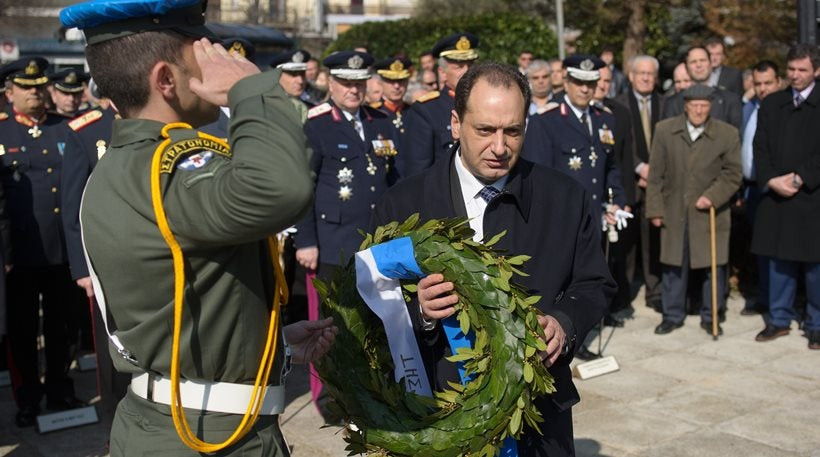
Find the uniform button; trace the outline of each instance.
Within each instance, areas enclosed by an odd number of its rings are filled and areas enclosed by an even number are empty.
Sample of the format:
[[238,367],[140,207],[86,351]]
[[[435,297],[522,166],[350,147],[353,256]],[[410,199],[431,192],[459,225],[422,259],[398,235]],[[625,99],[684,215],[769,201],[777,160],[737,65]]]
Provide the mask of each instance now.
[[592,195],[593,200],[597,200],[597,195]]
[[53,171],[53,169],[49,167],[46,171],[48,172],[46,173],[52,173]]
[[340,161],[344,163],[345,161],[346,163],[346,157],[342,157],[341,156]]
[[321,214],[320,217],[320,218],[324,220],[326,217],[326,215],[325,214]]
[[17,166],[18,165],[18,161],[16,160],[15,159],[12,163],[13,166]]
[[46,155],[47,153],[48,155],[48,151],[47,149],[43,149],[42,152],[42,154]]
[[597,178],[593,178],[592,181],[592,183],[597,183]]
[[375,204],[373,203],[370,205],[371,209],[371,210],[375,208]]
[[52,193],[56,193],[58,190],[58,188],[56,187],[52,187],[51,190]]
[[376,189],[375,186],[371,186],[370,189],[372,192],[375,192]]
[[53,213],[58,213],[60,212],[60,208],[59,207],[55,207],[53,211],[55,212]]

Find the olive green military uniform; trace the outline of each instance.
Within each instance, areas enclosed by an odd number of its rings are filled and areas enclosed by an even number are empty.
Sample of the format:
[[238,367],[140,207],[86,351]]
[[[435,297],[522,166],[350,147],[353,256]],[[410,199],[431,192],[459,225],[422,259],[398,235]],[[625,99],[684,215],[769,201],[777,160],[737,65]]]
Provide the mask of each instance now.
[[[306,144],[294,106],[278,84],[279,73],[253,75],[238,82],[228,94],[232,117],[229,135],[231,150],[228,154],[199,150],[178,159],[170,173],[162,174],[163,202],[170,226],[186,257],[186,288],[180,350],[181,378],[196,381],[253,384],[266,340],[274,280],[264,238],[293,224],[311,207],[312,189]],[[110,146],[90,178],[84,198],[81,219],[85,246],[112,319],[108,326],[137,363],[132,362],[111,350],[117,370],[134,373],[152,372],[170,378],[172,345],[174,272],[171,253],[158,228],[151,202],[150,167],[153,153],[161,142],[162,123],[148,120],[115,120]],[[182,444],[174,429],[169,407],[139,397],[130,390],[118,408],[111,434],[111,455],[200,455]],[[278,426],[278,415],[261,416],[251,434],[219,455],[287,455]],[[204,441],[215,443],[224,441],[242,419],[239,415],[185,409],[191,429]],[[273,386],[281,383],[283,353],[281,336],[270,379]],[[194,130],[171,130],[172,142],[197,137]]]

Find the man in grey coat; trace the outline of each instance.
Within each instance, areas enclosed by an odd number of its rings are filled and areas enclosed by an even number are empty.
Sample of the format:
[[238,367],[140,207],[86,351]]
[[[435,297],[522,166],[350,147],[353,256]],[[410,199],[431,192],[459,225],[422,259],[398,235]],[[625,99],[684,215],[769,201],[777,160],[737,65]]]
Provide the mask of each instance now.
[[[725,266],[728,260],[730,223],[729,201],[739,187],[742,179],[739,136],[736,128],[722,121],[709,117],[714,89],[697,83],[683,92],[684,114],[657,123],[650,158],[650,170],[647,189],[646,216],[654,226],[661,228],[661,249],[663,320],[655,329],[655,334],[666,334],[682,326],[685,318],[685,301],[689,275],[697,270],[708,269],[711,263],[709,207],[716,208],[716,230],[718,294],[719,308],[724,308],[726,284]],[[712,333],[711,296],[711,272],[702,282],[701,328]]]

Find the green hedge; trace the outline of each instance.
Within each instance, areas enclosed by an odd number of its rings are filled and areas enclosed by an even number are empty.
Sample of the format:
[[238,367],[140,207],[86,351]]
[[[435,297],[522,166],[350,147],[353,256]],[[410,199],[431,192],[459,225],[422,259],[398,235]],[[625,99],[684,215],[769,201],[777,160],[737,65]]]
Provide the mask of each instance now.
[[557,55],[557,42],[554,32],[550,29],[537,17],[514,13],[501,13],[431,19],[427,18],[415,18],[384,22],[370,22],[354,26],[343,34],[326,49],[325,55],[337,50],[351,49],[365,43],[376,60],[403,52],[415,62],[421,53],[430,49],[439,38],[458,32],[467,31],[478,35],[480,40],[479,51],[481,60],[492,60],[516,64],[518,53],[523,50],[529,50],[538,58],[549,58]]

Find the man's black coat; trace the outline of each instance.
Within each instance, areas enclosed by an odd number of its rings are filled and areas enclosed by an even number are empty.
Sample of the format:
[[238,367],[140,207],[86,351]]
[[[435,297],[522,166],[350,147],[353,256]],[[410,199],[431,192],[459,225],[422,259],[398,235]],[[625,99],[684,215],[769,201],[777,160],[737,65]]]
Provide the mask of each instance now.
[[[488,205],[484,215],[484,232],[487,239],[504,230],[508,233],[495,246],[514,255],[525,254],[532,257],[522,268],[531,276],[516,279],[542,298],[537,307],[557,319],[569,338],[573,337],[578,348],[590,329],[601,319],[615,290],[600,247],[598,209],[595,217],[590,215],[589,198],[581,184],[563,173],[520,159],[512,171],[503,192]],[[375,208],[372,227],[403,219],[418,211],[422,220],[467,216],[453,162],[455,155],[451,153],[449,160],[438,161],[425,172],[402,181],[387,191]],[[573,455],[571,408],[580,399],[571,379],[570,356],[562,356],[549,370],[556,380],[556,393],[535,403],[546,419],[541,428],[543,437],[533,430],[526,430],[519,445],[519,455],[536,456],[551,456]],[[446,387],[446,380],[459,382],[455,364],[442,360],[451,354],[443,329],[438,324],[433,331],[426,332],[417,328],[417,337],[431,383],[437,390]],[[417,304],[410,304],[409,309],[415,324],[419,324],[419,312]]]

